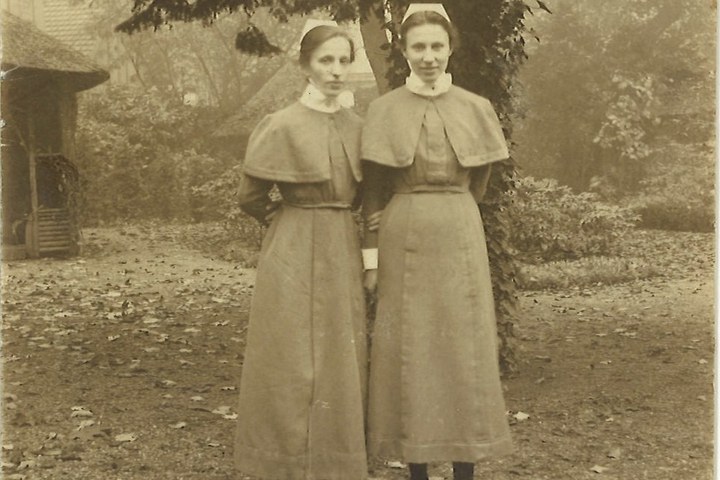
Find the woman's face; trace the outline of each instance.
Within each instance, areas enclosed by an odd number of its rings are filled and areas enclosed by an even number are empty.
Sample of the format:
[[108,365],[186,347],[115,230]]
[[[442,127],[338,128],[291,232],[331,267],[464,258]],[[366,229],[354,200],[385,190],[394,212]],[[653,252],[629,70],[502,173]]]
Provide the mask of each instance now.
[[342,92],[351,64],[351,49],[350,44],[346,38],[342,37],[333,37],[323,43],[312,52],[308,64],[303,67],[306,74],[311,82],[324,94],[328,97],[337,97]]
[[412,71],[426,83],[434,83],[446,70],[452,51],[448,32],[442,26],[435,24],[422,24],[409,29],[406,35],[403,53],[409,64]]

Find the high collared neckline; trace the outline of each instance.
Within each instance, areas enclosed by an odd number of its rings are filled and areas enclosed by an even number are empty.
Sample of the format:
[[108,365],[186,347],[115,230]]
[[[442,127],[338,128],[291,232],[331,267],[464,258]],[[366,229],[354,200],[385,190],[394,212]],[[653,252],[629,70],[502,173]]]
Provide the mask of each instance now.
[[344,108],[351,108],[354,104],[354,98],[352,92],[348,90],[343,91],[336,97],[328,97],[323,93],[310,81],[299,99],[300,103],[313,110],[325,113],[335,113]]
[[452,75],[449,73],[443,73],[432,85],[425,82],[417,75],[413,72],[406,78],[405,86],[413,93],[425,97],[436,97],[445,93],[449,90],[452,85]]

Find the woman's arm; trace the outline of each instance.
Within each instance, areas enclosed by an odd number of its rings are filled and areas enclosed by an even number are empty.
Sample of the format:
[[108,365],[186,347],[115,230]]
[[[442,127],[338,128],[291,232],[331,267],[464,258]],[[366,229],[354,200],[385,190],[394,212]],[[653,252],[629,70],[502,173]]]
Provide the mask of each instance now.
[[363,237],[363,264],[365,271],[363,284],[368,293],[373,294],[377,287],[378,236],[377,225],[379,221],[378,217],[384,209],[392,194],[389,181],[390,175],[389,169],[372,162],[364,161],[363,166],[363,203],[362,210],[365,227]]
[[279,205],[279,202],[272,201],[269,194],[274,184],[274,182],[253,177],[248,175],[244,175],[240,185],[238,196],[239,198],[239,205],[242,211],[251,216],[264,225],[268,224],[270,218]]
[[473,169],[471,173],[470,185],[469,189],[476,203],[480,203],[486,192],[492,168],[490,164]]
[[391,194],[388,168],[369,161],[363,161],[363,190],[362,213],[364,222],[363,243],[363,249],[375,249],[378,245],[378,234],[377,230],[378,216],[385,207],[389,200]]

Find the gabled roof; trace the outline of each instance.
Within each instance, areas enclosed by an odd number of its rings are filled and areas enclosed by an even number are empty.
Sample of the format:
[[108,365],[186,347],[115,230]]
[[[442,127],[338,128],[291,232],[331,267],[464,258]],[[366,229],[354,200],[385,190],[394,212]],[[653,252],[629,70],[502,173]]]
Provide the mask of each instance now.
[[70,79],[73,87],[77,90],[85,90],[105,81],[109,78],[109,74],[84,55],[43,32],[31,23],[3,10],[0,21],[2,40],[2,53],[1,66],[2,70],[11,74],[19,69],[24,70],[36,70],[64,74]]

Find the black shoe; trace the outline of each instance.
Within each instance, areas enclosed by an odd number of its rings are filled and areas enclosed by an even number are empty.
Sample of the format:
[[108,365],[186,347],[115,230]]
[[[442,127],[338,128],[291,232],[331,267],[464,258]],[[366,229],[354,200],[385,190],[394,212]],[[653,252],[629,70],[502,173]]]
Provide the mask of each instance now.
[[426,463],[408,463],[408,467],[410,474],[410,480],[428,480],[427,465]]
[[473,480],[474,476],[474,463],[464,462],[453,462],[453,480]]

